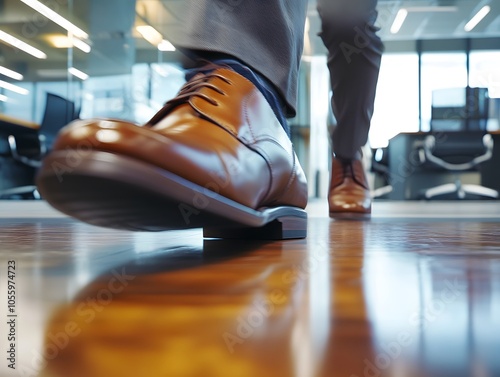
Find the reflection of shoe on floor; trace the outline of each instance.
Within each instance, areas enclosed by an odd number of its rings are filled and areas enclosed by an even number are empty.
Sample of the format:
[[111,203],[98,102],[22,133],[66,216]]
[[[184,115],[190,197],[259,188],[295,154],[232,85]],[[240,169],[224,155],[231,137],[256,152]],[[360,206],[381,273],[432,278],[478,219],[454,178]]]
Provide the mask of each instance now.
[[[54,150],[45,161],[38,177],[38,182],[42,196],[56,208],[69,215],[95,225],[134,230],[162,230],[201,227],[214,229],[205,231],[205,236],[226,237],[302,238],[306,235],[307,216],[304,210],[307,200],[307,186],[305,178],[289,139],[266,100],[253,84],[232,70],[220,68],[208,74],[198,74],[183,87],[176,98],[170,101],[143,127],[119,120],[85,120],[77,121],[63,129],[54,146]],[[250,228],[251,235],[240,230],[225,232],[220,228]],[[254,229],[270,223],[267,227]]]
[[335,218],[347,218],[358,219],[369,218],[371,214],[371,199],[369,187],[363,166],[361,160],[341,160],[334,157],[332,164],[331,182],[328,196],[330,217]]

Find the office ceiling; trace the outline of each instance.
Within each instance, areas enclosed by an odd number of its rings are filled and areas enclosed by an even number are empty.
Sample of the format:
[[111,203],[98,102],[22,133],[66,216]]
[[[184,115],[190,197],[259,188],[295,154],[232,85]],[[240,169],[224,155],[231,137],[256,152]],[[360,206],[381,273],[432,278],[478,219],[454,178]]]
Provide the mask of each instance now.
[[[387,44],[393,41],[412,41],[420,39],[480,38],[500,37],[500,0],[379,0],[377,9],[379,13],[377,23],[380,28],[379,35]],[[312,35],[320,29],[320,22],[316,10],[316,1],[310,1],[308,15],[311,21],[311,40],[314,54],[324,50],[320,40]],[[491,9],[488,15],[469,33],[464,30],[465,23],[485,5],[489,5]],[[408,14],[399,32],[393,35],[390,30],[397,14],[400,9],[408,9]]]
[[[45,0],[44,3],[89,33],[93,51],[88,55],[74,48],[73,65],[92,75],[114,74],[128,71],[134,61],[151,61],[176,59],[176,55],[171,53],[158,53],[157,49],[139,36],[132,26],[139,24],[150,24],[163,34],[167,24],[178,19],[184,0]],[[500,37],[500,0],[379,0],[379,15],[380,35],[384,41],[447,38],[457,38]],[[67,49],[54,48],[47,39],[50,34],[65,34],[64,29],[49,21],[19,0],[0,0],[0,30],[11,34],[47,53],[47,59],[40,60],[0,42],[0,64],[25,74],[26,79],[38,80],[43,79],[51,80],[65,76],[69,57]],[[319,54],[325,52],[317,33],[320,27],[315,1],[311,0],[309,6],[310,37],[311,44],[308,54]],[[487,4],[491,7],[491,11],[473,31],[468,33],[464,32],[464,25],[480,8]],[[390,28],[397,13],[400,8],[407,8],[409,13],[399,33],[391,35]]]
[[[393,0],[381,0],[378,5],[379,13],[379,23],[381,27],[380,35],[385,40],[411,40],[418,39],[484,37],[500,36],[500,1],[496,0],[407,0],[403,1]],[[489,5],[491,9],[490,13],[483,19],[473,31],[468,33],[464,31],[464,27],[471,17],[485,5]],[[390,28],[399,9],[408,9],[408,15],[399,33],[395,34],[390,34]]]

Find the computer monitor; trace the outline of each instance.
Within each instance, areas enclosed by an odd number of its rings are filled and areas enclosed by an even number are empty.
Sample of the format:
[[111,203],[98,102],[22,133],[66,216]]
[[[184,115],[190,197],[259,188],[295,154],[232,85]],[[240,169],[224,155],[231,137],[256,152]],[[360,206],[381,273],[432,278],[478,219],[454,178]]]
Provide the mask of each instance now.
[[489,113],[489,98],[487,88],[475,88],[468,87],[464,88],[454,88],[440,89],[433,91],[432,99],[431,126],[431,131],[454,131],[477,130],[486,130]]

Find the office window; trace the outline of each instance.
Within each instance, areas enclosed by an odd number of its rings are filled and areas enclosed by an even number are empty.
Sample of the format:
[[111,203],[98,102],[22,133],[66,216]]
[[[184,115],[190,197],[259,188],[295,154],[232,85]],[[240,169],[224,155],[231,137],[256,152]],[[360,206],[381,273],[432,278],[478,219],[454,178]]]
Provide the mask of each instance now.
[[484,87],[488,88],[490,98],[500,98],[500,51],[472,51],[470,54],[470,87]]
[[185,73],[180,64],[164,63],[153,63],[151,66],[151,102],[151,106],[157,111],[163,106],[165,102],[176,96],[177,93],[185,82]]
[[471,87],[481,87],[488,88],[488,94],[490,98],[489,107],[489,118],[487,126],[487,130],[496,130],[500,129],[500,71],[498,67],[500,67],[500,51],[472,51],[470,55],[470,76],[469,81]]
[[369,143],[372,148],[386,147],[389,139],[401,132],[415,132],[419,130],[418,109],[418,57],[416,53],[405,53],[403,54],[387,54],[383,55],[375,103],[375,108],[369,138]]
[[421,114],[422,118],[421,131],[430,131],[431,114],[433,93],[440,89],[463,88],[467,87],[467,78],[466,55],[463,51],[459,53],[426,53],[422,54],[422,64],[421,68],[422,72],[421,85],[422,92],[421,99]]
[[27,121],[35,121],[34,110],[35,109],[34,102],[36,100],[34,92],[35,92],[35,84],[28,82],[16,82],[15,85],[23,90],[17,92],[5,90],[0,90],[0,98],[4,99],[0,103],[0,113],[16,118]]
[[159,64],[138,63],[133,65],[131,74],[117,75],[111,75],[100,77],[91,77],[83,83],[84,92],[82,100],[82,118],[100,117],[125,119],[142,124],[148,121],[163,105],[166,101],[174,97],[184,83],[184,72],[180,69],[178,64],[166,63]]

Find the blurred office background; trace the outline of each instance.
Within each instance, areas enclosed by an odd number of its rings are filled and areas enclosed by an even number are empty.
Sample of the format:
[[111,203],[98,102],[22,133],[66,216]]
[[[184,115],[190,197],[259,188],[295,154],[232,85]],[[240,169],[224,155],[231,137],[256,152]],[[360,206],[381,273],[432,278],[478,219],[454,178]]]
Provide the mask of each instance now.
[[[180,63],[182,56],[169,42],[165,26],[178,21],[183,0],[49,0],[40,2],[27,0],[0,0],[0,113],[4,118],[39,124],[43,121],[47,103],[47,93],[55,94],[72,103],[72,118],[111,117],[142,123],[148,120],[169,98],[173,97],[185,80]],[[393,184],[388,177],[381,183],[371,165],[375,153],[386,151],[389,144],[397,135],[411,133],[417,135],[432,131],[433,109],[436,105],[455,110],[465,108],[469,97],[467,87],[484,89],[474,103],[487,111],[482,128],[486,132],[496,133],[500,126],[500,2],[496,0],[407,0],[395,1],[379,0],[379,23],[386,50],[383,57],[374,115],[366,154],[374,188]],[[297,152],[309,176],[311,196],[324,196],[327,184],[329,159],[328,130],[336,122],[329,109],[328,73],[324,48],[317,34],[320,28],[315,2],[310,0],[306,29],[305,48],[301,67],[298,112],[297,117],[290,120]],[[0,190],[22,183],[12,182],[22,169],[19,162],[18,170],[5,174],[11,158],[6,140],[9,132],[0,130],[0,137],[4,139],[4,149],[0,148]],[[456,111],[447,120],[443,130],[462,130],[462,115]],[[238,1],[214,0],[222,13],[237,11]],[[417,199],[416,195],[398,194],[391,199]]]

